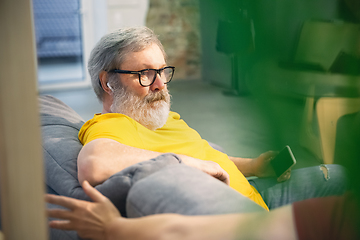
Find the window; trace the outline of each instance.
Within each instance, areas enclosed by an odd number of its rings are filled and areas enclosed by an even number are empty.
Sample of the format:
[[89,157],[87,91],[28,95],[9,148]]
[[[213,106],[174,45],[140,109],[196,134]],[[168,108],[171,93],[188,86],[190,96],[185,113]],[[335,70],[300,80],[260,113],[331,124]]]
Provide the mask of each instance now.
[[65,87],[85,85],[89,85],[85,67],[85,56],[84,27],[84,22],[82,10],[81,0],[33,0],[33,6],[38,65],[38,83],[40,89],[51,89],[61,87]]

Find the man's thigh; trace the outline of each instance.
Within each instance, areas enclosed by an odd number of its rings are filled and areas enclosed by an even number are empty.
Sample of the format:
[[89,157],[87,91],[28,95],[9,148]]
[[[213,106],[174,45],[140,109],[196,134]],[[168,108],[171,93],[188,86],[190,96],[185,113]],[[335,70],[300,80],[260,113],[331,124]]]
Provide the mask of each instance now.
[[345,170],[342,166],[334,164],[324,165],[292,170],[290,179],[282,183],[278,183],[275,178],[262,178],[254,179],[249,181],[259,192],[270,209],[272,209],[288,204],[310,198],[330,196],[343,194],[347,188],[347,182]]

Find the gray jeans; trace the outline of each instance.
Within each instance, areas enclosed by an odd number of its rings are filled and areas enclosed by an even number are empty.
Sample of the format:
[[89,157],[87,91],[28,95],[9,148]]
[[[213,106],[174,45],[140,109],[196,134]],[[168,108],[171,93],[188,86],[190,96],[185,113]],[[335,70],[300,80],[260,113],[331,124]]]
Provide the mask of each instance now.
[[[137,164],[123,170],[123,174],[129,177],[132,181],[132,185],[128,193],[126,201],[126,211],[128,217],[137,217],[161,213],[177,213],[187,215],[200,215],[215,214],[240,213],[260,211],[264,211],[264,209],[249,199],[218,180],[199,170],[182,164],[180,159],[176,155],[170,154],[165,154],[154,159]],[[346,179],[344,169],[338,165],[326,165],[329,177],[325,179],[323,172],[319,167],[312,167],[292,171],[291,179],[282,183],[277,183],[275,178],[267,178],[251,180],[250,182],[260,193],[270,208],[274,208],[297,201],[310,198],[317,197],[343,194],[346,188]]]

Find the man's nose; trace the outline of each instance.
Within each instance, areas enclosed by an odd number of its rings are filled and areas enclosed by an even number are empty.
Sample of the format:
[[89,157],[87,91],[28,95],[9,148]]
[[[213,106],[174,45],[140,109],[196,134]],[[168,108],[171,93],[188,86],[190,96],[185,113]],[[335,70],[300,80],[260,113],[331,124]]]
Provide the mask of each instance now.
[[151,90],[153,91],[162,90],[164,89],[166,84],[164,84],[163,80],[162,80],[160,75],[157,73],[156,72],[156,77],[154,82],[153,83],[150,87]]

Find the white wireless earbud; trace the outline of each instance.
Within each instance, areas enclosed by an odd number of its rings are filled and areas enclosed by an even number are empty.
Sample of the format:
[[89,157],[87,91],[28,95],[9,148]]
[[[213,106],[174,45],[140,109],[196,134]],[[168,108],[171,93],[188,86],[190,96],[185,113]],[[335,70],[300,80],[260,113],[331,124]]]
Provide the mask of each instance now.
[[113,89],[110,85],[108,81],[107,83],[107,87],[112,91],[113,91]]

